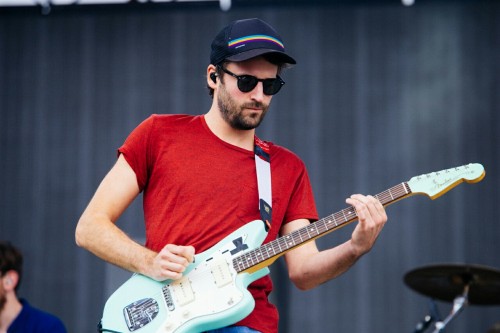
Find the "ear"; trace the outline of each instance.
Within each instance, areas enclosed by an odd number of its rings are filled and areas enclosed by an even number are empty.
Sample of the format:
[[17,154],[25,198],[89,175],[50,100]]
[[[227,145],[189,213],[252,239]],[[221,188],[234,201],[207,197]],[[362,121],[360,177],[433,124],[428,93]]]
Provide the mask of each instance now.
[[217,79],[216,68],[214,65],[210,64],[207,68],[207,84],[210,88],[215,89],[217,86]]
[[6,272],[4,276],[2,277],[1,282],[3,285],[4,290],[8,291],[12,290],[16,290],[15,289],[19,281],[19,276],[17,272],[13,270],[9,270],[11,271]]

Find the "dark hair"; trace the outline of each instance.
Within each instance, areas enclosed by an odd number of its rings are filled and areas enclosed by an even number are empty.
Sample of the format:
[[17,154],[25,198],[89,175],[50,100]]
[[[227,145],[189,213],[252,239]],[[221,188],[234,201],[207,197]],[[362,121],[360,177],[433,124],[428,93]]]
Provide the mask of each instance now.
[[0,275],[3,275],[9,271],[13,270],[18,273],[19,279],[16,288],[17,291],[21,281],[22,273],[23,257],[20,251],[10,243],[6,241],[0,241]]

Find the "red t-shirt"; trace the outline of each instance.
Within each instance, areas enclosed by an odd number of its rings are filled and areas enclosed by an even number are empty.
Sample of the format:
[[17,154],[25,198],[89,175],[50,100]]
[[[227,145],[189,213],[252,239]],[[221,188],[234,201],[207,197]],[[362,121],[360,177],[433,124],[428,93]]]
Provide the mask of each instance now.
[[[143,200],[146,234],[146,247],[156,251],[161,250],[166,244],[191,245],[200,253],[210,248],[223,238],[246,223],[260,219],[258,200],[257,180],[254,153],[227,143],[215,136],[208,127],[203,116],[177,115],[152,115],[134,130],[119,149],[136,174],[139,187],[143,194]],[[272,188],[272,226],[264,243],[274,240],[278,235],[282,224],[301,218],[314,220],[318,218],[310,183],[304,163],[294,154],[286,149],[268,142],[270,147]],[[278,311],[267,299],[272,289],[272,282],[268,275],[250,284],[249,289],[257,303],[253,312],[239,323],[265,333],[276,333],[278,329]]]

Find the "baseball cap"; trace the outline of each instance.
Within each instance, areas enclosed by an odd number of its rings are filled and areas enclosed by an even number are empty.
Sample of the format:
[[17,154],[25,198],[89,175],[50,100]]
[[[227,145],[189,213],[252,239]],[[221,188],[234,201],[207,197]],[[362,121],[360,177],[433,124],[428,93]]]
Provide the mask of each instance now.
[[210,60],[211,64],[216,65],[226,60],[237,62],[246,60],[263,55],[270,61],[274,63],[294,65],[296,62],[293,58],[285,53],[285,49],[282,38],[275,30],[275,29],[265,22],[257,18],[251,18],[231,22],[218,33],[211,44],[211,51]]

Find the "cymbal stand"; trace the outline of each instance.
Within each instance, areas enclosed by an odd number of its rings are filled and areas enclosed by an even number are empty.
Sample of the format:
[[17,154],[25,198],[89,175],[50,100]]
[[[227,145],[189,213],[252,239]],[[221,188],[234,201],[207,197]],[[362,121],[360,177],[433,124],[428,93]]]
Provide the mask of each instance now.
[[429,301],[430,314],[426,315],[422,321],[418,323],[417,324],[413,332],[414,333],[422,333],[427,330],[428,327],[435,321],[439,321],[441,320],[441,316],[438,309],[434,299],[430,298]]
[[467,283],[464,288],[464,291],[462,295],[458,296],[454,299],[452,310],[448,316],[443,321],[439,321],[435,323],[435,329],[432,333],[438,333],[443,331],[447,324],[459,314],[464,308],[468,303],[468,298],[469,286]]

